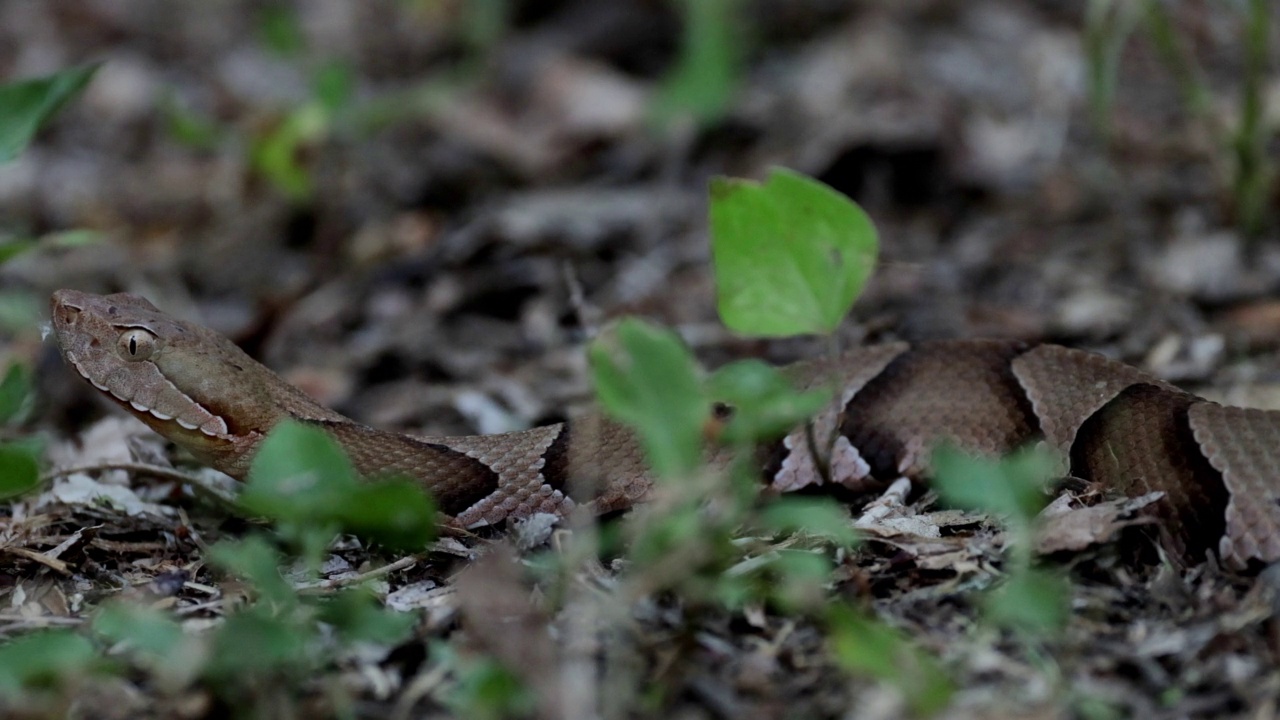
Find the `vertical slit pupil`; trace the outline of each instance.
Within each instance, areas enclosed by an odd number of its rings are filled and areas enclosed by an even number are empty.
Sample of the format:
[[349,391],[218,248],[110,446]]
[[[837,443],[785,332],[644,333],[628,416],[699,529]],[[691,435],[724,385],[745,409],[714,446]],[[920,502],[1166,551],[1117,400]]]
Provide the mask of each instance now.
[[135,336],[131,336],[129,342],[129,350],[131,355],[136,355],[137,344]]

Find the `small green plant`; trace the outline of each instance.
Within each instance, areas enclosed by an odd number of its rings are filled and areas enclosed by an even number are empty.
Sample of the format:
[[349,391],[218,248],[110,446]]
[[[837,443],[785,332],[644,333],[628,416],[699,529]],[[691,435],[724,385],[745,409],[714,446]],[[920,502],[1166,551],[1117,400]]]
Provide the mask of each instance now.
[[435,506],[431,499],[414,483],[397,479],[360,481],[342,449],[322,430],[289,420],[274,427],[254,457],[247,482],[240,499],[247,511],[275,521],[280,536],[310,562],[317,565],[326,546],[337,532],[350,532],[392,548],[419,551],[435,536]]
[[334,59],[314,60],[309,57],[306,39],[295,12],[284,5],[270,5],[262,9],[258,19],[258,35],[263,46],[282,61],[299,65],[310,75],[310,94],[304,101],[280,111],[272,122],[261,124],[249,131],[225,126],[183,105],[171,91],[158,100],[168,132],[175,140],[195,150],[209,151],[225,143],[246,148],[251,166],[285,196],[298,203],[306,203],[315,191],[309,150],[328,139],[343,122],[351,106],[354,93],[354,79],[350,64]]
[[311,98],[305,102],[289,110],[267,132],[253,137],[250,143],[250,158],[253,166],[280,190],[295,201],[302,202],[309,199],[314,189],[310,168],[305,160],[306,149],[323,141],[327,137],[351,98],[353,90],[351,69],[346,64],[335,61],[322,62],[313,73]]
[[736,11],[742,4],[740,0],[676,0],[681,8],[684,25],[684,33],[680,54],[673,68],[663,80],[651,107],[651,115],[657,127],[666,128],[680,121],[690,120],[697,125],[709,125],[723,117],[740,84],[744,55],[743,30]]
[[1003,519],[1010,534],[1006,582],[984,598],[983,605],[987,617],[997,625],[1021,633],[1027,638],[1052,637],[1064,627],[1069,614],[1069,588],[1063,575],[1035,566],[1033,553],[1036,518],[1048,499],[1046,487],[1058,473],[1060,462],[1045,450],[1025,449],[999,460],[970,457],[952,448],[942,447],[933,457],[934,484],[943,500],[958,507],[995,513]]
[[481,720],[529,716],[536,708],[535,698],[513,673],[496,661],[486,657],[467,658],[459,654],[451,645],[439,642],[431,644],[431,655],[450,671],[455,680],[445,695],[445,702],[459,717],[474,718]]
[[[1088,65],[1089,93],[1095,124],[1104,138],[1110,139],[1110,124],[1121,52],[1137,26],[1144,27],[1160,59],[1176,82],[1188,115],[1214,138],[1223,152],[1221,158],[1213,158],[1230,185],[1239,227],[1248,237],[1256,237],[1267,225],[1267,199],[1275,188],[1276,171],[1267,149],[1277,130],[1265,122],[1264,96],[1270,52],[1272,3],[1267,0],[1247,0],[1233,5],[1244,9],[1240,19],[1244,72],[1242,76],[1236,126],[1228,127],[1214,110],[1214,91],[1163,0],[1090,0],[1085,17],[1084,39]],[[1232,5],[1222,7],[1229,12]]]
[[117,655],[147,673],[162,691],[176,692],[200,682],[243,709],[249,709],[266,688],[295,687],[355,642],[393,645],[407,639],[415,621],[413,616],[386,611],[368,592],[356,587],[328,596],[302,595],[279,574],[284,558],[263,537],[251,536],[245,540],[219,543],[208,550],[210,560],[225,571],[246,581],[257,595],[255,602],[230,612],[222,623],[204,634],[192,634],[166,613],[141,605],[121,602],[106,603],[95,614],[91,629],[102,640],[111,643]]
[[[830,562],[818,555],[772,551],[765,542],[734,545],[735,532],[745,524],[755,525],[767,538],[777,533],[787,515],[758,515],[754,496],[760,483],[752,466],[752,449],[762,440],[773,439],[818,410],[830,396],[824,391],[796,393],[775,369],[759,363],[731,364],[705,379],[689,352],[671,332],[628,318],[591,348],[590,355],[598,396],[607,412],[635,429],[662,485],[656,504],[635,514],[636,521],[629,524],[628,555],[635,564],[631,592],[636,595],[677,587],[689,600],[720,601],[734,608],[748,601],[773,599],[768,588],[797,588],[796,582],[772,583],[768,579],[805,580],[828,576]],[[704,466],[702,449],[709,431],[729,448],[724,467],[713,469]],[[716,402],[728,406],[735,400],[732,417],[719,429],[711,413]],[[852,541],[850,532],[830,534],[846,544]],[[829,510],[813,509],[816,515],[830,517]]]
[[826,626],[836,659],[848,672],[874,678],[897,688],[913,713],[919,716],[933,715],[947,708],[955,687],[936,661],[911,643],[899,632],[887,625],[842,603],[832,603],[826,613]]
[[64,70],[49,76],[0,85],[0,163],[10,162],[31,142],[38,130],[46,124],[59,109],[82,92],[101,64],[94,63]]
[[[674,334],[635,320],[624,320],[589,351],[599,399],[608,413],[635,430],[658,474],[657,495],[649,507],[634,512],[625,530],[629,569],[622,581],[623,603],[660,590],[673,591],[687,603],[712,602],[734,610],[764,602],[784,612],[813,614],[827,628],[837,660],[851,672],[896,685],[914,712],[927,714],[945,707],[952,692],[950,681],[936,664],[895,631],[850,606],[827,597],[835,553],[847,552],[857,541],[845,510],[826,498],[787,498],[761,503],[754,448],[790,430],[831,400],[827,388],[798,392],[777,369],[754,360],[732,363],[709,375],[703,373]],[[720,313],[727,326],[739,333],[763,337],[832,331],[849,310],[870,273],[879,247],[873,225],[857,205],[820,183],[790,171],[776,169],[763,184],[729,180],[714,180],[711,190],[711,227]],[[709,438],[722,446],[708,467],[700,449]],[[775,539],[790,536],[781,546]]]
[[101,661],[91,643],[85,638],[72,632],[63,630],[51,630],[36,633],[12,640],[0,646],[0,699],[25,690],[52,690],[73,683],[87,675],[105,670],[107,666]]
[[[435,534],[435,506],[421,490],[396,479],[357,483],[349,463],[333,440],[318,430],[295,423],[283,423],[269,434],[255,460],[241,503],[249,511],[276,521],[277,534],[252,533],[243,539],[222,541],[208,548],[206,556],[212,566],[245,582],[252,601],[229,610],[224,622],[199,635],[186,630],[176,618],[153,608],[126,602],[107,602],[94,613],[91,633],[123,663],[103,664],[91,639],[68,631],[35,635],[0,646],[0,689],[21,693],[66,686],[88,672],[112,672],[128,666],[144,672],[161,692],[175,693],[199,683],[247,712],[261,702],[265,712],[272,691],[298,692],[307,679],[357,643],[398,644],[411,634],[416,617],[386,610],[368,590],[358,586],[325,593],[308,593],[301,590],[313,584],[326,547],[337,532],[350,532],[383,545],[421,551]],[[288,581],[280,570],[290,562],[276,544],[301,549],[304,571],[300,580]],[[7,456],[0,450],[0,476],[10,475]]]
[[[0,164],[12,161],[32,142],[38,132],[64,106],[82,92],[98,68],[99,62],[71,68],[45,77],[17,81],[0,85]],[[31,371],[26,365],[16,361],[9,364],[0,380],[0,498],[24,494],[38,486],[40,443],[32,439],[9,440],[10,431],[27,420],[34,405],[34,385]],[[38,304],[29,293],[4,292],[0,294],[0,332],[29,332],[39,316]],[[37,240],[12,236],[0,230],[0,265],[38,246]],[[45,239],[50,245],[62,242],[59,238],[64,235],[72,245],[83,235],[74,231]]]

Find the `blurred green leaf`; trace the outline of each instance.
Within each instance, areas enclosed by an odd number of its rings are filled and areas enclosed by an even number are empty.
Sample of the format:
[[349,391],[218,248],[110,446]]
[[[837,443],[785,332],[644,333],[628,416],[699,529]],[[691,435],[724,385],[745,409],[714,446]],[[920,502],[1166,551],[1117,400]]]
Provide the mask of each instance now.
[[181,625],[163,611],[137,603],[112,601],[100,607],[93,617],[92,626],[96,633],[113,643],[119,643],[142,665],[155,674],[155,680],[165,687],[180,688],[188,686],[203,670],[207,659],[204,637],[193,634],[186,634]]
[[632,540],[630,556],[639,566],[657,562],[682,548],[688,548],[703,540],[715,540],[706,536],[711,532],[696,504],[684,504],[672,509],[659,519],[645,527],[645,531]]
[[0,444],[0,498],[10,498],[22,495],[31,491],[37,487],[40,481],[38,458],[31,448],[15,444]]
[[728,444],[755,443],[780,437],[813,415],[829,400],[831,393],[825,390],[797,391],[786,376],[777,368],[758,360],[743,360],[730,363],[716,370],[708,379],[707,386],[712,399],[732,408],[732,413],[721,434],[721,438]]
[[0,424],[16,424],[22,422],[31,410],[34,400],[34,386],[31,371],[26,365],[16,362],[11,364],[0,382]]
[[1070,614],[1071,587],[1067,580],[1056,573],[1038,569],[1026,569],[1012,575],[1006,583],[994,591],[985,595],[983,605],[987,617],[998,625],[1027,632],[1039,636],[1054,636],[1064,628]]
[[0,241],[0,265],[38,246],[38,242],[30,238],[6,238]]
[[834,604],[827,613],[828,633],[837,661],[847,670],[884,680],[892,680],[896,674],[897,657],[905,641],[892,629],[843,604]]
[[785,611],[793,612],[808,609],[819,608],[829,600],[826,595],[826,587],[831,582],[832,564],[826,555],[812,551],[792,549],[780,549],[769,565],[770,572],[777,578],[770,585],[769,597]]
[[292,111],[272,130],[254,141],[250,153],[251,162],[269,181],[293,200],[299,202],[309,200],[313,191],[313,184],[310,173],[304,161],[304,150],[306,145],[320,138],[327,130],[329,123],[329,114],[319,103],[308,103]]
[[296,522],[306,522],[332,518],[343,513],[358,485],[354,468],[337,442],[321,429],[293,421],[286,421],[278,424],[269,432],[252,461],[249,476],[240,500],[247,510],[273,519]]
[[319,619],[333,626],[345,640],[369,642],[389,645],[401,642],[410,635],[417,619],[414,614],[394,612],[386,609],[367,591],[357,589],[344,592],[319,604]]
[[183,640],[183,632],[181,626],[164,613],[156,609],[132,603],[112,602],[101,607],[93,618],[93,630],[112,641],[127,643],[131,648],[155,659],[163,659],[169,657]]
[[221,141],[225,132],[213,119],[204,116],[186,107],[180,103],[174,92],[168,91],[160,99],[160,109],[168,134],[181,144],[193,149],[206,151],[215,148]]
[[30,332],[37,324],[41,318],[42,304],[33,294],[27,292],[11,291],[9,292],[0,292],[0,333],[8,333],[12,334]]
[[99,67],[100,62],[75,67],[47,76],[0,85],[0,163],[11,161],[29,144],[39,130],[63,105],[82,91]]
[[313,633],[300,631],[299,627],[283,618],[271,614],[258,605],[230,615],[216,631],[208,671],[211,676],[228,680],[236,679],[245,680],[268,674],[293,671],[306,666],[309,660],[308,641]]
[[510,0],[469,0],[462,5],[461,32],[466,43],[475,53],[487,54],[500,41],[507,27],[510,10]]
[[1117,704],[1117,701],[1102,697],[1076,694],[1071,700],[1070,711],[1073,717],[1077,717],[1083,720],[1122,720],[1129,716],[1123,707]]
[[354,89],[354,78],[352,69],[349,64],[334,60],[322,64],[313,77],[312,86],[313,95],[320,105],[327,113],[331,114],[343,108],[350,102]]
[[499,720],[503,718],[528,716],[535,708],[534,698],[515,675],[492,659],[482,658],[463,665],[455,664],[457,675],[457,683],[447,699],[448,705],[461,717],[478,720]]
[[0,231],[0,265],[16,257],[41,246],[57,248],[77,247],[99,242],[103,236],[101,232],[85,229],[75,229],[58,232],[50,233],[38,238],[7,236]]
[[99,664],[98,654],[88,639],[69,631],[61,630],[53,630],[35,633],[14,639],[0,646],[0,696],[28,687],[43,687],[56,686],[71,678],[86,674]]
[[391,548],[410,551],[422,550],[436,535],[436,505],[418,484],[410,481],[388,480],[365,484],[353,490],[337,518],[344,530]]
[[710,216],[719,313],[726,326],[738,333],[760,336],[786,336],[807,333],[831,333],[843,319],[873,270],[879,248],[876,230],[866,213],[854,202],[824,184],[795,172],[781,168],[771,171],[764,185],[745,180],[718,178],[711,182]]
[[915,714],[931,715],[947,708],[955,687],[936,662],[911,645],[894,629],[842,603],[832,603],[826,615],[827,631],[837,662],[850,672],[871,677],[896,685]]
[[416,483],[398,480],[360,482],[342,448],[323,430],[299,422],[281,422],[268,434],[252,463],[248,481],[240,500],[246,510],[279,522],[282,534],[306,548],[305,557],[315,559],[335,533],[346,531],[397,549],[420,550],[435,536],[436,510],[434,502]]
[[61,231],[47,234],[41,237],[40,243],[46,245],[58,248],[73,248],[87,246],[103,242],[106,233],[95,230],[81,228]]
[[1110,139],[1112,110],[1122,52],[1143,11],[1140,4],[1123,0],[1087,0],[1082,42],[1085,53],[1088,96],[1095,126],[1105,139]]
[[258,19],[258,32],[261,41],[266,48],[283,57],[291,57],[300,53],[304,48],[306,43],[299,20],[295,11],[292,7],[282,4],[273,4],[261,9]]
[[259,535],[252,535],[242,540],[224,540],[209,548],[207,554],[209,561],[226,571],[247,581],[268,601],[284,608],[295,606],[298,601],[294,588],[281,577],[279,569],[282,559],[278,552]]
[[997,513],[1022,522],[1030,521],[1049,500],[1045,488],[1058,475],[1059,463],[1050,452],[1035,447],[1023,449],[998,460],[974,457],[945,444],[935,451],[932,462],[935,477],[933,486],[945,502],[953,506]]
[[702,459],[702,432],[710,414],[710,404],[704,392],[698,364],[674,333],[634,318],[627,318],[591,345],[589,356],[596,393],[607,413],[635,429],[657,475],[663,478],[687,476],[699,467]]
[[661,128],[689,117],[700,125],[712,124],[724,116],[741,82],[744,51],[742,39],[745,35],[738,23],[737,0],[681,0],[684,30],[680,55],[675,65],[662,82],[654,99],[651,112],[654,120]]
[[763,509],[760,515],[760,523],[770,531],[781,534],[788,533],[803,533],[811,536],[824,538],[839,546],[848,548],[857,544],[859,537],[852,525],[847,509],[831,498],[801,497],[783,497],[775,500]]

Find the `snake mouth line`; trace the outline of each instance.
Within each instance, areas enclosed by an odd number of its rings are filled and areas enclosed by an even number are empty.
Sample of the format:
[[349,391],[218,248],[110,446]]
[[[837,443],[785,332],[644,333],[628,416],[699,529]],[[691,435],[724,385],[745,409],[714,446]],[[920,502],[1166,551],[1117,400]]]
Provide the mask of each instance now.
[[229,439],[229,433],[226,421],[186,395],[182,396],[197,408],[212,418],[201,425],[197,425],[181,418],[165,413],[129,398],[124,397],[117,391],[99,382],[87,373],[74,353],[69,352],[65,353],[68,361],[82,377],[97,389],[107,394],[122,404],[130,407],[138,413],[146,413],[163,422],[175,422],[184,429],[199,432],[214,439],[225,440]]

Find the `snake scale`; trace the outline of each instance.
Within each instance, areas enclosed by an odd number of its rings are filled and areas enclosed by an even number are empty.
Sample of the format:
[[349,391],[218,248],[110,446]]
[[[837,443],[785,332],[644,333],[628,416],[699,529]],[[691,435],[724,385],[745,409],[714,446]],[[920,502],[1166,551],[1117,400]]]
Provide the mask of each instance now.
[[[920,481],[927,476],[930,448],[944,439],[971,453],[996,455],[1040,439],[1069,457],[1071,474],[1123,494],[1166,493],[1156,506],[1170,548],[1185,561],[1202,561],[1207,550],[1216,550],[1229,567],[1244,568],[1280,560],[1280,413],[1224,406],[1197,397],[1133,367],[1082,350],[1005,340],[958,340],[917,344],[894,343],[856,348],[835,358],[789,366],[788,372],[800,385],[836,382],[840,400],[811,420],[813,438],[835,438],[824,448],[808,442],[809,430],[800,428],[760,453],[764,483],[781,492],[830,481],[852,488],[904,476]],[[443,512],[459,525],[473,527],[543,512],[562,513],[581,503],[600,513],[623,509],[644,499],[652,484],[637,443],[627,429],[599,418],[494,435],[420,438],[369,428],[319,404],[213,331],[166,315],[142,297],[128,294],[98,295],[62,289],[51,296],[52,326],[65,361],[104,395],[206,464],[242,480],[257,445],[274,424],[289,417],[324,429],[342,445],[361,475],[401,474],[415,479],[434,494]]]

